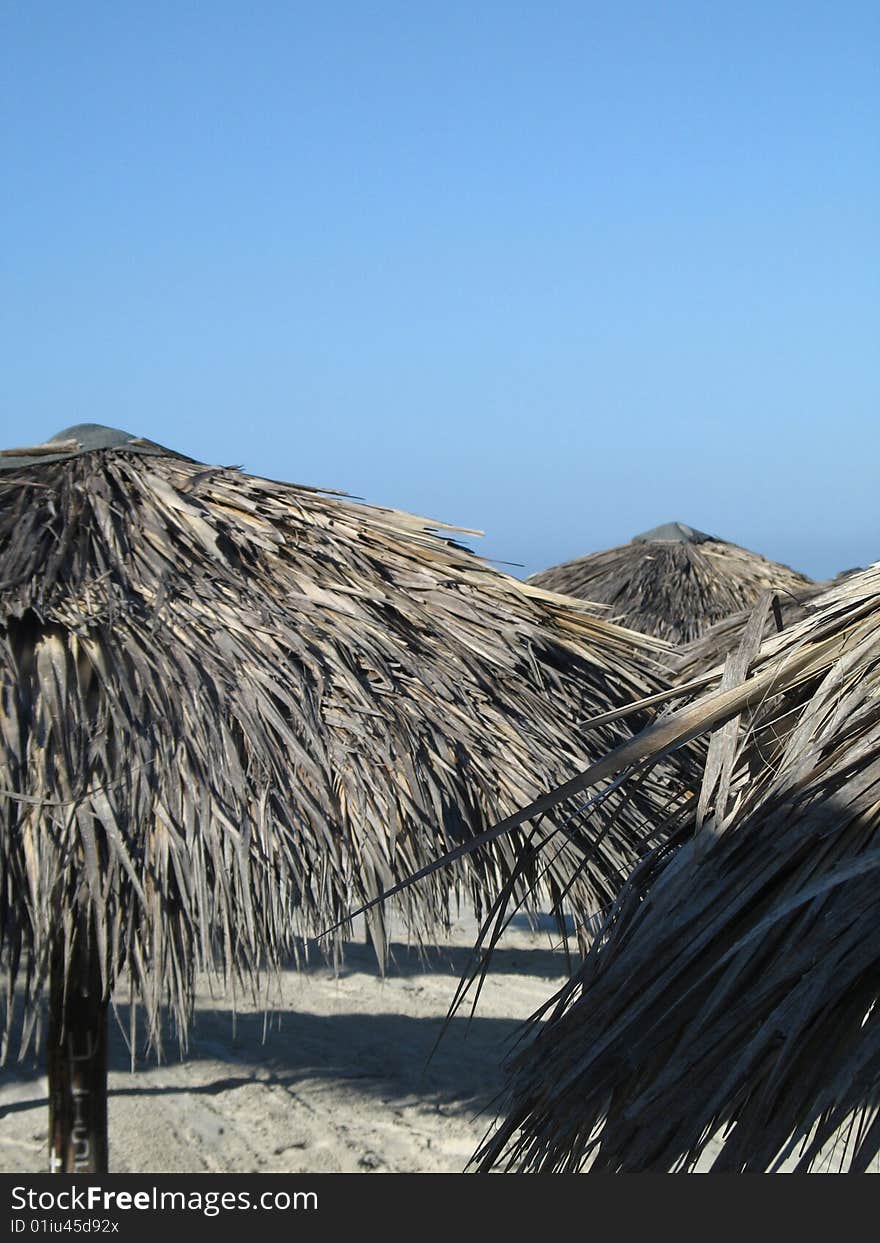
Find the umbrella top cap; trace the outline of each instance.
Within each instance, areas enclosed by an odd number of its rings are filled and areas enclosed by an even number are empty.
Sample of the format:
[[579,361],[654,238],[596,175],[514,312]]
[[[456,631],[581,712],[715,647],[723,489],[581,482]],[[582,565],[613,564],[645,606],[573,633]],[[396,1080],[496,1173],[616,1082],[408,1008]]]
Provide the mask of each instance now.
[[170,454],[170,451],[155,443],[122,430],[91,423],[80,423],[64,429],[46,441],[20,448],[0,450],[0,471],[19,469],[23,467],[69,459],[78,455],[106,449],[124,448],[138,454]]
[[633,537],[631,542],[635,544],[641,543],[658,542],[692,543],[697,544],[709,541],[713,541],[717,538],[680,522],[669,522]]
[[76,441],[81,451],[115,447],[140,439],[123,430],[92,423],[81,423],[66,428],[50,438],[47,444],[62,442]]

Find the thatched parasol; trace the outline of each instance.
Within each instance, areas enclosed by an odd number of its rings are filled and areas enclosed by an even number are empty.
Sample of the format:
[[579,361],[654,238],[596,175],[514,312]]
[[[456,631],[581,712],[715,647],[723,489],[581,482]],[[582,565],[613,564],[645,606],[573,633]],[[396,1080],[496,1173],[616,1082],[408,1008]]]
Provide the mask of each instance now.
[[[7,1034],[19,982],[28,1040],[45,983],[50,980],[51,1159],[69,1169],[101,1168],[106,1158],[102,1055],[108,998],[122,976],[145,1010],[149,1039],[159,1042],[161,1009],[167,1004],[184,1035],[191,1015],[194,974],[216,967],[247,985],[313,933],[579,766],[628,732],[615,722],[587,736],[581,722],[607,706],[640,697],[662,684],[652,664],[661,646],[612,627],[490,568],[420,518],[194,461],[127,433],[83,424],[38,447],[0,453],[0,788],[0,945],[8,974]],[[585,869],[574,829],[544,875],[544,891],[578,909],[607,901],[641,849],[645,811],[656,804],[647,784],[635,800],[620,798]],[[417,936],[447,921],[449,894],[466,885],[477,905],[514,872],[515,843],[500,843],[410,896],[406,913]],[[382,925],[373,922],[374,945],[384,950]]]
[[512,1064],[506,1118],[478,1154],[482,1169],[501,1161],[520,1169],[618,1171],[692,1169],[705,1153],[717,1171],[775,1170],[791,1158],[802,1171],[832,1156],[840,1168],[863,1171],[880,1149],[880,690],[880,569],[879,565],[845,580],[821,597],[810,616],[751,655],[765,618],[758,613],[738,653],[729,661],[720,687],[655,726],[598,767],[603,771],[650,761],[682,738],[712,731],[698,805],[665,828],[672,835],[643,861],[623,890],[583,967],[547,1007],[551,1018]]
[[530,582],[547,590],[608,605],[610,618],[636,630],[676,643],[687,643],[699,637],[712,624],[730,615],[754,607],[764,591],[773,590],[784,599],[809,587],[809,579],[786,566],[675,521],[634,537],[628,544],[591,554],[532,575]]

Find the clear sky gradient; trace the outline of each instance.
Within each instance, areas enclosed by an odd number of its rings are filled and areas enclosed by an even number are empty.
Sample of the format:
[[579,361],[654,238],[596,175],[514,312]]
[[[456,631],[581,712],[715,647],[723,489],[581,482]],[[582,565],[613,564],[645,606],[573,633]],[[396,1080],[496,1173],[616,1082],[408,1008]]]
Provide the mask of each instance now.
[[662,3],[469,0],[169,3],[1,0],[2,198],[0,441],[7,446],[45,438],[72,422],[118,425],[210,462],[236,463],[257,474],[346,489],[365,498],[488,531],[479,551],[533,571],[676,518],[823,577],[880,558],[878,308],[880,165],[880,4],[847,2]]

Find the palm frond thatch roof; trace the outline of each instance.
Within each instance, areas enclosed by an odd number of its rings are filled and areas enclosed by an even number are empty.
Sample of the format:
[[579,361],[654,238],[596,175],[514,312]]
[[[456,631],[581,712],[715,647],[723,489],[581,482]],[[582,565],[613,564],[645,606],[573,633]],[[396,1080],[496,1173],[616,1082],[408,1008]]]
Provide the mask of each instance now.
[[[701,636],[676,648],[672,657],[672,667],[680,684],[685,684],[721,665],[739,646],[746,628],[754,614],[754,606],[726,617],[710,626]],[[853,575],[864,572],[865,566],[842,571],[830,580],[812,582],[795,593],[770,592],[770,607],[763,611],[764,623],[762,638],[768,638],[790,627],[821,607],[826,593],[833,590]]]
[[716,621],[754,606],[764,591],[772,590],[784,598],[808,588],[811,580],[790,568],[681,523],[668,523],[633,538],[628,544],[585,556],[534,574],[528,581],[549,591],[608,605],[610,619],[676,644],[692,642]]
[[763,617],[727,666],[721,686],[646,732],[640,753],[647,760],[675,735],[713,730],[699,798],[630,877],[582,968],[548,1005],[549,1020],[512,1063],[505,1119],[478,1154],[483,1169],[499,1161],[520,1169],[619,1171],[693,1169],[705,1153],[721,1171],[771,1171],[788,1159],[807,1170],[835,1144],[838,1166],[863,1171],[880,1147],[880,590],[880,564],[828,591],[815,612],[750,656],[749,643],[760,633]]
[[[295,935],[308,936],[587,762],[629,732],[617,722],[586,733],[585,719],[662,687],[663,645],[613,627],[493,569],[419,517],[192,461],[143,439],[86,425],[66,430],[53,443],[0,454],[0,943],[11,991],[18,977],[30,1014],[42,989],[53,937],[69,956],[78,925],[94,928],[106,991],[128,970],[155,1036],[160,1006],[167,1001],[185,1030],[195,973],[219,962],[244,981],[288,952]],[[572,907],[607,902],[642,849],[645,812],[657,802],[649,784],[609,812],[603,837],[567,898]],[[466,885],[478,906],[514,865],[516,843],[505,843],[409,897],[408,916],[417,935],[447,920],[449,892]],[[584,853],[573,839],[545,874],[545,890],[560,898]]]

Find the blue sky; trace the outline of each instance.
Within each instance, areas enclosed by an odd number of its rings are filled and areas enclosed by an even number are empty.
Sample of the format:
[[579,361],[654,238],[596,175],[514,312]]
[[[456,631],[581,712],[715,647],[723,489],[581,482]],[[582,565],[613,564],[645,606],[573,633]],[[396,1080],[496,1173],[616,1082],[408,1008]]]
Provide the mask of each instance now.
[[368,499],[486,530],[482,553],[534,570],[677,518],[822,576],[880,557],[878,490],[878,189],[880,185],[880,7],[874,3],[494,2],[356,2],[68,3],[1,0],[0,443],[41,440],[73,422],[100,421],[146,435],[207,461],[240,464],[255,473],[345,489]]

